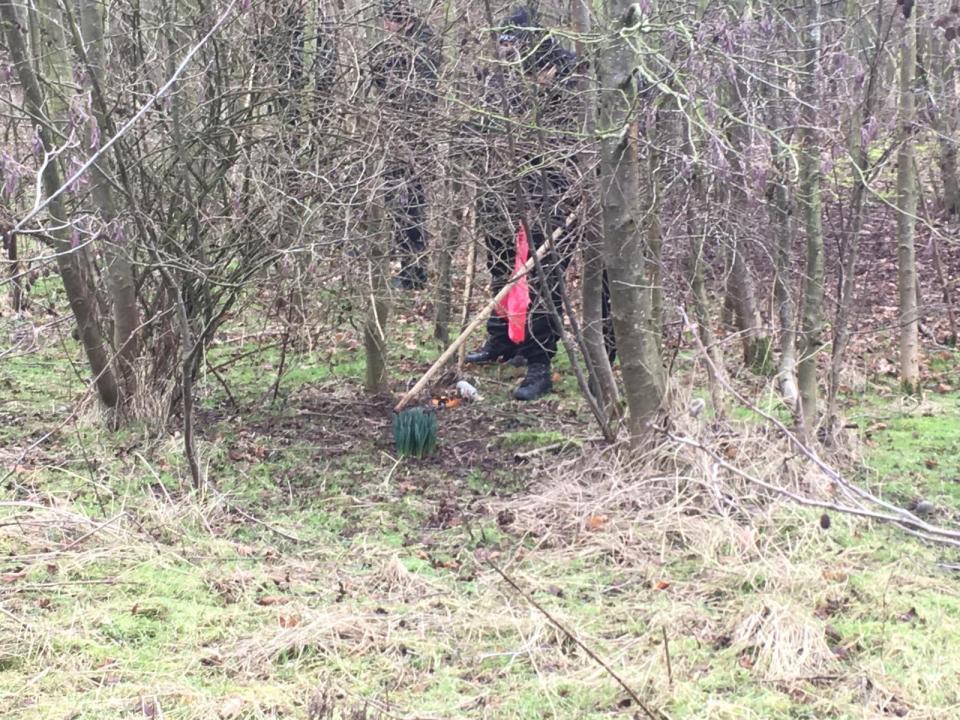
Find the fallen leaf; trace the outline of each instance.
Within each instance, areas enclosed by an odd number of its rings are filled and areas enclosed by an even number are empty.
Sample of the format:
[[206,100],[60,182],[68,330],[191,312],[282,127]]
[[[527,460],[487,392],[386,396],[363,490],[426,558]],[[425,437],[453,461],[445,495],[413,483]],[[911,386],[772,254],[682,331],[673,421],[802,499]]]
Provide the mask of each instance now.
[[257,604],[263,606],[272,606],[285,604],[289,602],[289,598],[281,596],[262,596],[256,600]]
[[235,696],[225,698],[218,711],[218,715],[221,720],[231,720],[240,716],[243,711],[246,704],[242,698]]
[[138,702],[138,708],[145,717],[151,718],[162,717],[162,711],[154,699],[141,698]]
[[731,460],[737,457],[738,451],[738,446],[730,444],[726,446],[724,450],[724,454],[726,458]]
[[594,515],[587,518],[586,525],[586,529],[589,531],[596,531],[602,528],[608,521],[608,516],[604,515]]
[[0,581],[9,584],[13,583],[22,579],[27,575],[28,571],[25,569],[15,572],[7,573],[0,575]]
[[301,622],[302,622],[300,617],[296,615],[284,615],[282,614],[278,616],[278,624],[283,628],[287,629],[300,626]]
[[654,586],[654,589],[661,591],[665,590],[669,588],[671,584],[667,581],[661,580],[657,580]]
[[952,392],[953,388],[948,384],[944,383],[940,383],[935,386],[935,391],[940,394],[944,394]]
[[837,569],[833,569],[825,568],[821,574],[824,579],[831,582],[845,582],[849,576],[844,571]]
[[461,397],[441,395],[432,398],[431,402],[433,406],[442,409],[451,409],[457,407],[462,403]]
[[746,669],[752,669],[754,666],[754,661],[747,655],[741,655],[738,660],[738,664],[742,667]]

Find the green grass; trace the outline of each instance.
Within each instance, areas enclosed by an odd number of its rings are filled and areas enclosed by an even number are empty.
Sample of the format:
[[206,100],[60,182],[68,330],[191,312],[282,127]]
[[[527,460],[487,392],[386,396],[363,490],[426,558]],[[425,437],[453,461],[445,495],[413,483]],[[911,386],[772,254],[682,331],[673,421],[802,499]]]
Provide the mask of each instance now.
[[[924,402],[911,409],[881,416],[864,429],[871,447],[867,457],[868,479],[875,483],[886,496],[895,501],[904,503],[920,498],[945,507],[960,508],[960,394],[950,393],[942,395],[930,394]],[[874,406],[874,412],[882,412],[885,406]]]
[[[960,582],[937,562],[954,560],[950,552],[920,545],[894,529],[835,515],[829,532],[818,528],[819,513],[784,505],[744,520],[650,505],[655,479],[632,495],[619,489],[606,497],[588,483],[572,483],[557,505],[538,496],[555,481],[553,455],[540,467],[512,464],[512,454],[590,435],[586,416],[578,427],[515,411],[506,391],[484,392],[490,410],[481,427],[503,428],[488,440],[507,457],[501,466],[478,465],[456,476],[458,446],[438,449],[455,457],[449,464],[396,461],[373,437],[361,434],[348,453],[326,456],[313,418],[279,440],[262,429],[296,417],[298,399],[312,385],[343,393],[358,388],[358,355],[299,354],[280,387],[286,406],[247,405],[241,421],[216,420],[200,449],[217,492],[192,492],[177,440],[133,428],[111,435],[85,419],[45,445],[44,460],[14,476],[11,497],[36,501],[43,509],[0,506],[0,578],[0,648],[0,705],[9,716],[27,720],[144,717],[143,702],[158,703],[167,719],[194,720],[223,717],[307,719],[309,703],[330,686],[342,715],[369,702],[390,702],[393,715],[496,719],[633,717],[638,711],[619,686],[484,562],[491,557],[542,607],[596,651],[650,704],[677,718],[856,718],[893,716],[900,707],[911,717],[956,717],[960,701]],[[960,477],[960,395],[933,395],[917,410],[892,411],[889,399],[869,396],[859,409],[866,448],[864,480],[898,502],[922,495],[940,505],[937,521],[948,522],[960,508],[955,478]],[[45,345],[33,358],[0,365],[0,377],[12,384],[11,406],[26,419],[3,436],[16,443],[48,426],[82,386],[53,381],[68,368],[59,346]],[[239,360],[223,372],[239,398],[252,403],[270,387],[272,352]],[[802,632],[828,648],[826,655],[800,661]],[[198,389],[211,408],[225,399],[217,382],[206,376]],[[411,371],[423,368],[432,352],[396,349]],[[574,390],[562,387],[557,406],[578,411]],[[607,517],[597,530],[584,530],[585,516]],[[220,362],[236,355],[239,345],[214,352]],[[756,419],[732,415],[755,433]],[[775,660],[774,649],[795,649]]]

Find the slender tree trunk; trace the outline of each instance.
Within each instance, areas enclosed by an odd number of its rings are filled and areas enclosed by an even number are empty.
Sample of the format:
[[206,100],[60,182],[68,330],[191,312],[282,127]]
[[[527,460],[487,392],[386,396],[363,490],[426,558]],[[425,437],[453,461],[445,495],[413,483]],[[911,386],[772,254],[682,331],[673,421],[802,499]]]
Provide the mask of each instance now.
[[791,267],[791,259],[797,236],[795,207],[789,171],[791,158],[786,146],[793,139],[784,118],[784,104],[789,101],[785,90],[785,79],[779,68],[775,66],[773,78],[779,89],[771,89],[768,121],[771,133],[771,155],[773,159],[773,177],[767,189],[767,195],[771,234],[769,244],[774,260],[774,308],[771,314],[776,317],[779,328],[779,344],[780,356],[777,368],[777,381],[781,396],[797,417],[799,394],[796,373],[796,316]]
[[[113,314],[114,338],[116,369],[122,381],[121,405],[127,403],[137,395],[138,389],[137,361],[141,353],[137,334],[140,324],[134,275],[129,255],[129,246],[123,224],[118,216],[110,179],[110,161],[104,156],[92,169],[94,199],[107,232],[107,239],[103,244],[106,261],[106,274]],[[91,0],[80,0],[82,41],[76,37],[75,49],[84,60],[89,79],[93,86],[93,110],[99,129],[111,136],[115,133],[105,96],[103,23],[98,2]]]
[[[761,320],[747,240],[736,222],[727,224],[732,241],[732,272],[730,287],[744,353],[744,364],[754,372],[766,373],[770,365],[770,340]],[[729,156],[729,161],[734,177],[746,178],[746,169],[742,158],[752,141],[750,123],[747,107],[748,84],[745,72],[738,68],[735,78],[728,85],[727,93],[732,113],[738,117],[738,121],[732,123],[729,132],[730,143],[733,149]],[[741,183],[733,183],[721,193],[729,213],[747,212],[750,204]],[[734,4],[742,22],[746,22],[752,14],[752,5],[741,0],[735,0]]]
[[788,405],[795,409],[800,395],[797,384],[796,331],[796,315],[790,279],[791,256],[796,234],[796,224],[786,176],[786,158],[780,158],[777,163],[776,177],[772,187],[772,202],[770,206],[771,224],[775,238],[774,244],[775,264],[774,298],[780,330],[780,358],[778,366],[778,381],[781,394]]
[[[603,309],[602,304],[604,267],[603,256],[603,240],[598,223],[592,216],[597,203],[597,192],[596,171],[591,157],[582,154],[579,160],[585,184],[583,199],[586,209],[582,214],[584,229],[582,240],[583,279],[582,288],[583,343],[592,387],[598,391],[597,400],[609,418],[615,417],[619,405],[619,395],[605,343]],[[592,137],[596,131],[597,112],[595,103],[597,87],[589,78],[583,82],[586,99],[585,105],[584,132],[587,137]],[[591,31],[591,15],[587,0],[574,0],[572,9],[575,27],[582,36]],[[578,40],[577,52],[582,59],[585,54],[586,44]]]
[[[862,131],[865,125],[873,116],[876,108],[881,56],[884,50],[884,43],[880,40],[883,16],[878,13],[877,39],[868,71],[862,104],[854,108],[849,129],[849,143],[853,183],[849,214],[846,225],[841,285],[836,316],[834,322],[828,395],[827,419],[831,435],[835,433],[840,424],[838,399],[841,373],[850,336],[849,327],[855,304],[855,295],[860,236],[863,229],[867,174],[869,170],[869,138],[865,138]],[[859,9],[858,0],[847,0],[847,21],[852,24]],[[858,47],[852,42],[849,51],[856,56]]]
[[817,355],[822,346],[822,308],[824,292],[824,249],[822,219],[820,149],[817,128],[819,117],[820,95],[817,76],[820,62],[821,44],[821,3],[816,0],[805,0],[805,27],[803,31],[804,59],[800,82],[802,104],[800,147],[800,191],[799,202],[803,211],[806,233],[806,266],[804,279],[803,304],[799,350],[798,379],[803,430],[807,440],[812,442],[818,419],[818,396]]
[[927,66],[928,77],[935,95],[936,106],[933,119],[940,150],[939,165],[943,186],[944,207],[951,216],[957,215],[960,210],[960,180],[957,157],[958,103],[956,84],[956,56],[952,43],[943,40],[938,29],[933,29],[930,33],[929,52]]
[[907,393],[917,393],[920,388],[919,361],[919,319],[917,301],[917,279],[914,242],[917,201],[916,176],[914,164],[915,81],[916,61],[916,13],[912,12],[904,24],[901,50],[899,118],[898,117],[900,147],[897,158],[897,192],[899,213],[897,219],[900,346],[900,370],[901,384]]
[[[706,234],[700,209],[705,201],[705,193],[701,176],[702,168],[694,164],[688,184],[686,214],[686,229],[690,242],[690,253],[687,261],[689,278],[699,338],[709,357],[707,368],[712,403],[715,415],[722,418],[726,411],[721,382],[724,378],[724,362],[720,346],[715,342],[705,281],[704,238]],[[693,124],[685,117],[683,121],[684,151],[691,163],[696,156]]]
[[369,254],[370,281],[367,302],[367,317],[364,327],[364,344],[366,361],[365,384],[366,391],[372,394],[386,391],[388,387],[387,339],[386,333],[390,309],[389,296],[389,252],[387,247],[388,239],[385,229],[384,208],[381,203],[383,199],[378,197],[371,204],[367,218],[371,243]]
[[733,302],[737,327],[742,336],[744,352],[744,365],[756,372],[763,372],[768,361],[769,341],[762,330],[753,277],[746,254],[747,244],[738,228],[731,227],[733,242],[731,263],[732,273],[730,280],[730,287],[733,293]]
[[665,382],[653,317],[652,289],[643,282],[649,256],[636,214],[640,197],[637,146],[637,129],[633,111],[636,89],[633,71],[637,56],[628,41],[620,35],[623,29],[636,24],[637,5],[626,0],[609,0],[605,3],[609,31],[599,61],[601,92],[599,127],[601,134],[601,191],[605,238],[605,254],[610,283],[612,310],[627,402],[630,412],[628,425],[632,438],[637,442],[645,437],[660,408],[665,393]]
[[[657,151],[651,144],[647,149],[644,160],[644,184],[646,189],[644,201],[645,223],[648,253],[648,262],[646,278],[651,287],[652,316],[659,350],[662,354],[664,307],[661,265],[662,245],[662,229],[660,219],[660,189]],[[656,122],[654,131],[657,135],[660,124]]]
[[457,180],[451,180],[447,191],[451,206],[449,227],[438,233],[433,233],[433,237],[438,238],[440,245],[436,268],[437,283],[434,324],[434,337],[442,347],[446,347],[450,340],[450,323],[452,315],[452,281],[453,255],[456,248],[460,247],[463,228],[456,218],[463,215],[461,209],[455,207],[454,199],[462,197],[462,184]]
[[[57,255],[57,264],[71,308],[78,326],[78,333],[88,359],[100,401],[108,408],[116,408],[118,401],[119,391],[97,320],[96,299],[85,271],[80,249],[71,247],[69,218],[61,195],[50,201],[47,208],[52,228],[50,232]],[[39,118],[55,118],[60,116],[47,106],[21,33],[23,25],[11,0],[0,0],[0,20],[3,24],[10,56],[14,63],[24,94],[25,107],[32,116]],[[60,189],[63,181],[57,161],[46,162],[42,172],[43,187],[48,196]],[[37,123],[37,133],[46,152],[55,150],[50,127],[43,123]],[[67,69],[66,74],[53,80],[70,78]]]
[[[703,245],[704,233],[693,203],[689,201],[686,224],[691,243],[690,255],[688,259],[688,269],[699,338],[709,356],[707,367],[712,402],[715,415],[719,417],[725,415],[726,409],[721,384],[724,367],[719,345],[716,344],[712,328],[708,301],[705,287],[704,272]],[[691,184],[691,198],[700,196],[699,189],[699,179],[695,179]]]
[[12,231],[12,225],[8,227],[0,227],[0,244],[6,252],[8,268],[8,274],[10,285],[10,295],[12,308],[15,313],[19,313],[24,309],[23,282],[21,276],[21,264],[19,260],[17,237]]

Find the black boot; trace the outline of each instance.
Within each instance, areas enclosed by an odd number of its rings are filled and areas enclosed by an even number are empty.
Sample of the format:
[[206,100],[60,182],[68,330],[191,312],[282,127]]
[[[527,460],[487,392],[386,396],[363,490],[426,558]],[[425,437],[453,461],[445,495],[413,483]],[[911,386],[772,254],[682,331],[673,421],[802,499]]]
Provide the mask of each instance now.
[[505,349],[496,345],[488,339],[481,347],[474,351],[467,353],[465,357],[465,362],[473,364],[486,364],[511,360],[514,356],[516,352],[511,349]]
[[552,390],[551,367],[549,363],[536,363],[528,365],[526,376],[519,387],[515,390],[513,396],[516,400],[531,401],[539,398]]
[[415,291],[422,290],[426,285],[427,273],[424,267],[417,264],[406,265],[405,263],[402,267],[398,275],[393,278],[392,283],[393,288],[397,290],[411,290]]

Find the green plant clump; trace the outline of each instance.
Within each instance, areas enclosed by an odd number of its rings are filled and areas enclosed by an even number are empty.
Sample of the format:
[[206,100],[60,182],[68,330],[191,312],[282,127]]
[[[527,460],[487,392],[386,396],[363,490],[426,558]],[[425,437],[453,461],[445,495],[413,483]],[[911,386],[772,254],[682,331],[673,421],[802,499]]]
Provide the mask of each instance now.
[[418,407],[395,414],[393,421],[393,430],[397,452],[402,456],[421,458],[431,455],[435,451],[437,443],[437,420],[435,414]]

